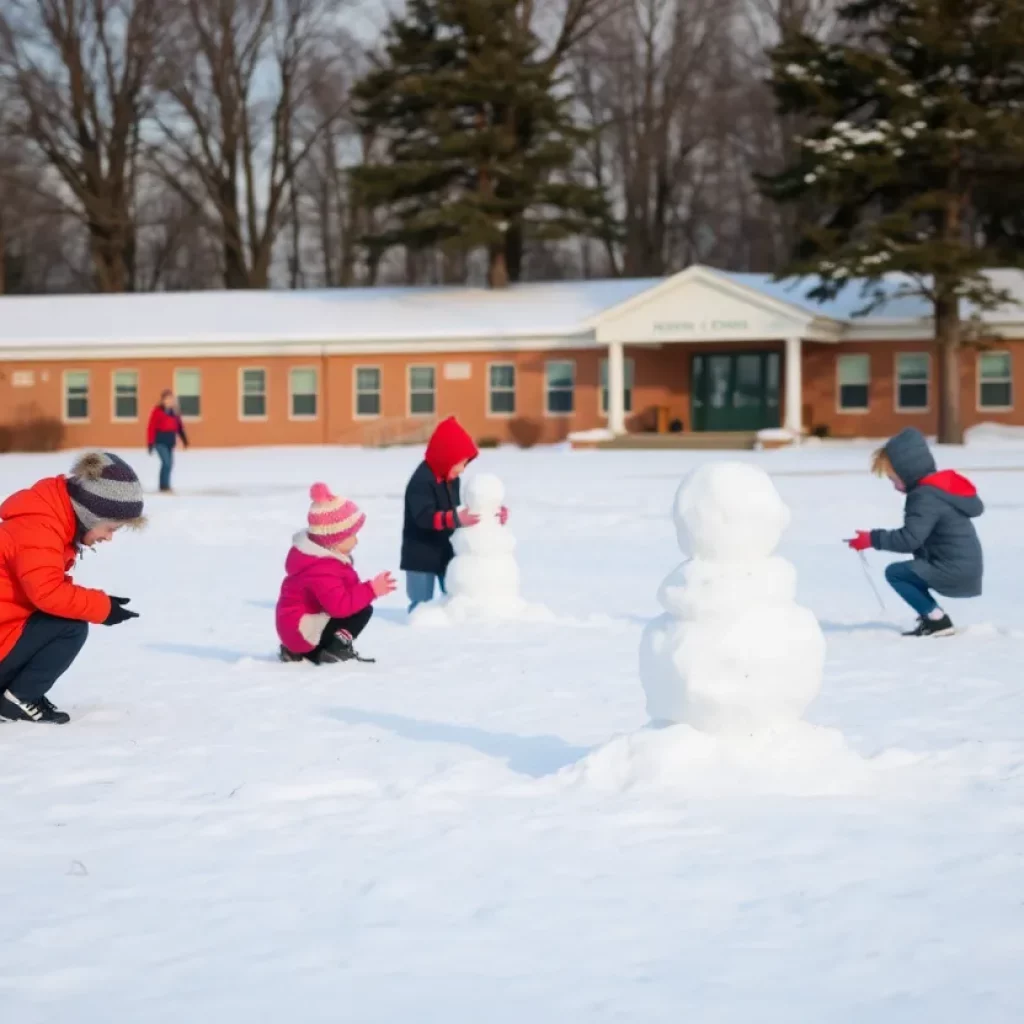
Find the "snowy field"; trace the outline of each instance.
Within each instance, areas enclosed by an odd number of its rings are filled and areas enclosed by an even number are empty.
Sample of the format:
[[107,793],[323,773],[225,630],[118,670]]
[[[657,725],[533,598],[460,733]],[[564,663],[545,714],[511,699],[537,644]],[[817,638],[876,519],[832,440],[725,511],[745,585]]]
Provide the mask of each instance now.
[[[480,464],[506,481],[525,597],[552,610],[553,622],[427,629],[409,626],[400,593],[384,601],[358,646],[378,664],[319,668],[274,663],[273,607],[291,534],[303,525],[309,483],[322,478],[369,513],[356,563],[365,576],[397,565],[403,491],[419,452],[316,449],[184,453],[177,472],[178,497],[149,497],[150,528],[84,558],[76,578],[132,599],[143,618],[115,629],[96,628],[80,660],[51,696],[75,717],[67,728],[0,726],[3,826],[0,830],[0,1019],[6,1024],[338,1024],[603,1024],[607,1022],[730,1024],[1011,1024],[1024,1018],[1024,443],[989,441],[938,454],[940,465],[968,471],[989,508],[979,525],[988,563],[985,597],[946,605],[963,632],[951,640],[903,641],[895,630],[911,618],[881,580],[885,555],[868,554],[888,610],[881,611],[857,557],[840,543],[856,529],[899,525],[901,497],[866,472],[868,445],[743,455],[767,468],[794,515],[780,552],[798,567],[801,600],[818,614],[829,644],[824,689],[808,716],[820,729],[809,742],[724,746],[683,729],[645,733],[636,649],[662,579],[680,559],[668,510],[681,475],[713,454],[484,451]],[[69,455],[0,457],[2,494],[71,464]],[[157,461],[124,451],[154,485]]]

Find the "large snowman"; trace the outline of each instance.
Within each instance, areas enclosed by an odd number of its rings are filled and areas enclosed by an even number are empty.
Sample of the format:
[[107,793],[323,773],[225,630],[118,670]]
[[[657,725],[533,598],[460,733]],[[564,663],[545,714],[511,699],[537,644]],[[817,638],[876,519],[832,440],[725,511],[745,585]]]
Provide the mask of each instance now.
[[501,523],[500,514],[505,494],[503,482],[494,474],[477,474],[468,481],[465,491],[465,507],[480,518],[478,524],[457,529],[452,540],[455,556],[448,567],[445,579],[447,598],[418,606],[411,617],[414,624],[439,624],[476,619],[499,620],[521,618],[544,618],[548,610],[521,599],[519,568],[514,554],[516,541],[508,526]]
[[757,466],[735,462],[715,462],[698,468],[679,486],[672,511],[680,548],[688,558],[664,580],[657,596],[666,613],[647,625],[640,646],[640,671],[650,717],[654,723],[685,723],[703,731],[716,733],[749,732],[770,729],[799,720],[821,687],[826,643],[813,613],[795,603],[796,575],[794,567],[774,552],[791,516],[767,474]]

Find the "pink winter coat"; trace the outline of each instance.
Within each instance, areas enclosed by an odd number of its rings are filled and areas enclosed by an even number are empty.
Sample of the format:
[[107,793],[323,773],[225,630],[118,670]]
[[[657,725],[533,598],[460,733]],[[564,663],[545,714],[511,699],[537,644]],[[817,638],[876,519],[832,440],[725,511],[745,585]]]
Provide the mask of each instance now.
[[360,580],[349,557],[329,550],[315,543],[303,531],[295,536],[285,564],[286,577],[282,585],[276,608],[276,628],[282,644],[294,653],[307,653],[317,646],[330,618],[346,618],[365,609],[375,598],[371,584]]

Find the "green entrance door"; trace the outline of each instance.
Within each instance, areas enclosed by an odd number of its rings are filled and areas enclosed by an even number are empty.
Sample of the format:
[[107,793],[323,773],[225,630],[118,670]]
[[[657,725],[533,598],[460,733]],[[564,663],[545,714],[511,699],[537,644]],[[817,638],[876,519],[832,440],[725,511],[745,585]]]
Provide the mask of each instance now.
[[691,377],[692,425],[694,431],[752,431],[780,426],[780,355],[774,352],[730,352],[722,353],[697,354],[693,356]]

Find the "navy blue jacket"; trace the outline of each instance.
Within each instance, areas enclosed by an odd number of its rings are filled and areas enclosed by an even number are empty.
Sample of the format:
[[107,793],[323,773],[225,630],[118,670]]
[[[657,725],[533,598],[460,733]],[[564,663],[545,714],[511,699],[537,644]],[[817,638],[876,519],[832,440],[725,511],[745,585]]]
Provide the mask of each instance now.
[[983,514],[984,506],[971,481],[952,471],[936,472],[935,462],[923,436],[915,428],[907,428],[888,442],[885,449],[892,467],[906,487],[904,526],[898,530],[871,530],[871,542],[874,549],[914,555],[910,567],[926,585],[944,596],[963,598],[978,596],[982,592],[983,556],[979,538],[971,520]]
[[429,573],[443,577],[454,554],[450,537],[459,524],[457,511],[460,501],[460,482],[458,477],[449,480],[452,470],[461,462],[469,462],[479,454],[476,445],[453,416],[438,424],[428,443],[425,459],[414,472],[406,487],[400,568],[404,571]]

